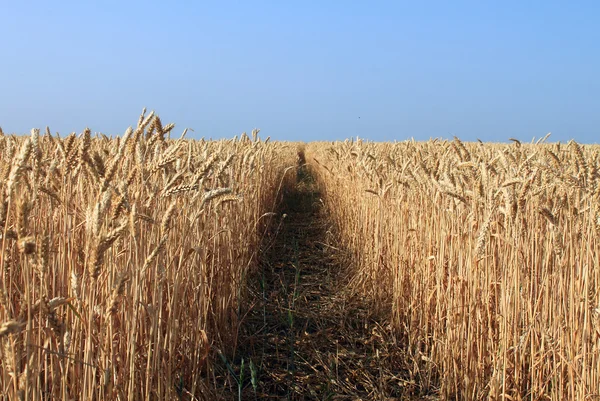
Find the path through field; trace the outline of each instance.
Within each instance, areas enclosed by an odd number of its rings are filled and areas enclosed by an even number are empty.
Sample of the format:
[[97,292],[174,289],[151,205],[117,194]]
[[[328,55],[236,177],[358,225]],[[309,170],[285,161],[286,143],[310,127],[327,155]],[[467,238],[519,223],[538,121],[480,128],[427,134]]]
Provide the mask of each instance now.
[[408,376],[404,347],[394,342],[383,323],[379,323],[370,315],[368,305],[345,292],[344,255],[335,245],[329,231],[330,226],[316,186],[307,172],[300,171],[297,188],[286,195],[281,212],[286,214],[271,245],[264,255],[262,271],[250,286],[250,307],[242,328],[236,367],[238,373],[244,357],[241,399],[303,400],[348,400],[403,399],[418,388]]

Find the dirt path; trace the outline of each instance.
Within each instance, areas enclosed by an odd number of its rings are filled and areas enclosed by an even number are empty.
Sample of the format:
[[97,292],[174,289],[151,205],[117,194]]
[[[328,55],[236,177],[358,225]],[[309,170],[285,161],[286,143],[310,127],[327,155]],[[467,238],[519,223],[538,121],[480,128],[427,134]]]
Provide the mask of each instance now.
[[346,294],[345,288],[343,252],[332,243],[328,231],[330,227],[319,193],[309,174],[301,171],[296,189],[285,197],[281,212],[287,215],[280,226],[272,244],[263,257],[262,272],[250,286],[249,310],[240,333],[237,362],[238,377],[242,357],[244,362],[240,400],[262,399],[285,400],[350,400],[401,399],[414,389],[414,384],[400,376],[406,376],[405,357],[400,355],[404,347],[396,344],[385,328],[370,316],[367,306]]

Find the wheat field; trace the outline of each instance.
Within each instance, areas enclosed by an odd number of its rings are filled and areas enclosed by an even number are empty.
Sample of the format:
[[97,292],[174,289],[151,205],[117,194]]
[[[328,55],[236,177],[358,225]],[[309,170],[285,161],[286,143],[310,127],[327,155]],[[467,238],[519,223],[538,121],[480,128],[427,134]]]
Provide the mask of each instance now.
[[[359,297],[383,326],[389,327],[389,347],[405,349],[402,364],[363,367],[375,378],[389,368],[386,385],[365,394],[371,399],[517,400],[584,400],[600,398],[600,273],[598,266],[600,221],[599,148],[572,142],[494,144],[439,140],[424,142],[372,143],[359,140],[301,145],[259,139],[257,130],[234,139],[213,141],[172,138],[174,124],[163,125],[158,115],[144,111],[135,126],[115,138],[86,131],[64,137],[35,129],[26,136],[0,134],[0,247],[0,399],[22,400],[193,400],[247,394],[259,398],[255,360],[250,360],[251,378],[238,351],[239,333],[253,309],[249,283],[259,281],[265,298],[264,270],[266,252],[286,222],[285,198],[297,196],[298,181],[312,192],[301,218],[312,218],[311,208],[319,208],[328,243],[307,239],[304,251],[293,238],[292,257],[300,259],[317,244],[337,250],[347,282],[338,310],[340,320],[357,319],[348,305]],[[278,288],[269,291],[290,322],[283,340],[306,334],[306,328],[294,328],[294,310],[281,308]],[[308,374],[300,374],[292,362],[276,380],[306,380],[315,368],[307,362]],[[335,317],[327,324],[335,359],[340,356]],[[300,270],[292,271],[294,302],[301,297]],[[264,309],[264,326],[279,330],[281,323]],[[394,397],[384,394],[392,385]],[[302,351],[292,347],[293,358]],[[311,235],[290,231],[286,235]]]
[[360,293],[375,300],[376,307],[392,315],[393,330],[403,339],[411,357],[411,376],[422,383],[438,387],[440,399],[477,400],[587,400],[600,398],[600,272],[598,266],[600,222],[599,147],[569,144],[522,143],[514,139],[513,144],[464,143],[457,139],[449,141],[412,142],[378,144],[359,141],[311,144],[306,152],[315,160],[314,167],[342,245],[353,255],[353,287]]
[[136,127],[119,137],[92,136],[89,130],[62,138],[33,129],[29,137],[0,136],[2,188],[0,198],[1,261],[0,266],[0,338],[1,346],[0,393],[3,399],[103,400],[108,399],[176,399],[183,394],[207,394],[213,350],[233,349],[240,318],[235,313],[244,291],[245,278],[254,268],[263,231],[269,223],[284,178],[284,169],[295,162],[294,148],[257,139],[257,130],[251,139],[244,134],[238,139],[217,141],[169,140],[173,124],[163,125],[157,115],[143,113]]

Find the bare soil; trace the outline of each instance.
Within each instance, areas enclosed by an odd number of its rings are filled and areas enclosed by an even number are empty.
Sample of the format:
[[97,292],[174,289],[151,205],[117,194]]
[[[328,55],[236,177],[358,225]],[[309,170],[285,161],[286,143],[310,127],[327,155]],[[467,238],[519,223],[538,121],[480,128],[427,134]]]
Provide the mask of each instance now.
[[405,348],[393,335],[385,317],[373,316],[366,301],[354,295],[348,289],[349,261],[347,255],[336,245],[331,225],[316,185],[307,170],[298,170],[298,183],[285,194],[281,207],[282,220],[276,226],[261,258],[261,271],[250,280],[249,293],[240,330],[240,338],[234,362],[228,363],[230,387],[225,398],[248,400],[383,400],[426,399],[411,372]]

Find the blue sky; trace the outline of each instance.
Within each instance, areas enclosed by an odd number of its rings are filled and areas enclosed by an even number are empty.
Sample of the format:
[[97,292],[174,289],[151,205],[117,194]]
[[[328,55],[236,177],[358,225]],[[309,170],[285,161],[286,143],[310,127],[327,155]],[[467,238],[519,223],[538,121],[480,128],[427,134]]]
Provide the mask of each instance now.
[[0,125],[6,132],[27,133],[31,128],[49,125],[54,133],[80,132],[86,127],[109,134],[119,134],[135,123],[143,106],[157,111],[164,123],[175,122],[177,134],[187,127],[194,129],[193,137],[229,137],[261,127],[261,135],[283,140],[333,140],[356,136],[380,141],[460,136],[463,140],[503,141],[513,136],[525,141],[552,132],[551,140],[597,142],[600,128],[600,4],[592,1],[502,1],[356,2],[340,1],[158,2],[108,1],[12,2],[1,0]]

